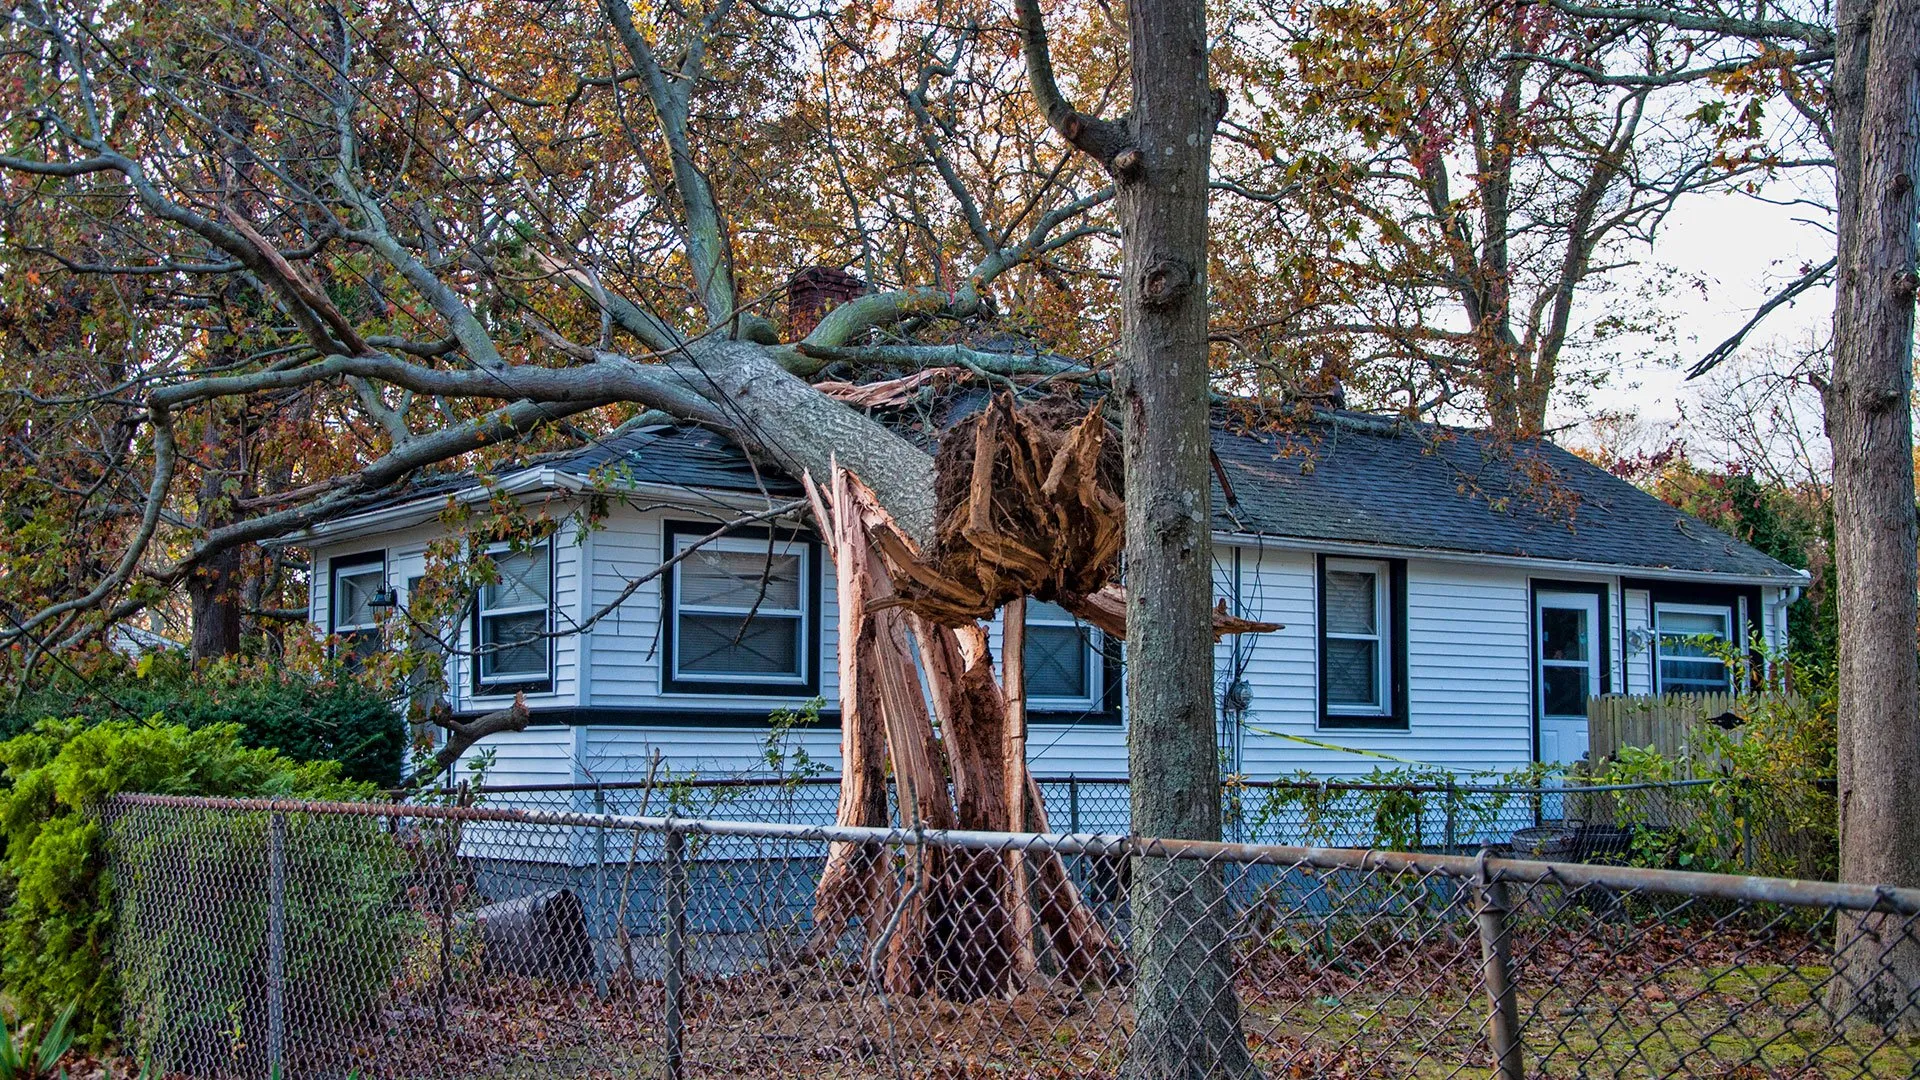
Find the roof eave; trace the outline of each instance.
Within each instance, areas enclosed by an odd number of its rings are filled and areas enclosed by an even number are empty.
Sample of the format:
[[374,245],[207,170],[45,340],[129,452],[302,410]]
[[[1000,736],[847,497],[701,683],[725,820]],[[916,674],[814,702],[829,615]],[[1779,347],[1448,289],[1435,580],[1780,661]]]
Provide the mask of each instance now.
[[265,547],[322,546],[423,524],[434,519],[451,501],[464,504],[479,503],[496,495],[525,496],[548,490],[570,494],[611,493],[682,503],[689,513],[699,513],[701,506],[750,513],[768,506],[768,499],[759,494],[698,487],[641,482],[593,483],[588,477],[548,466],[513,472],[494,485],[477,484],[323,522],[264,541]]
[[1432,561],[1507,567],[1611,577],[1629,577],[1659,580],[1711,581],[1728,585],[1788,588],[1803,587],[1812,581],[1809,572],[1788,569],[1785,574],[1757,574],[1696,570],[1628,564],[1507,555],[1470,551],[1361,543],[1248,532],[1215,531],[1215,542],[1242,547],[1257,546],[1318,553],[1423,559]]
[[565,487],[555,469],[540,467],[509,473],[496,484],[488,485],[475,484],[324,521],[265,540],[262,545],[269,548],[293,546],[320,546],[421,524],[431,520],[446,508],[449,503],[466,504],[481,502],[500,494],[516,496]]

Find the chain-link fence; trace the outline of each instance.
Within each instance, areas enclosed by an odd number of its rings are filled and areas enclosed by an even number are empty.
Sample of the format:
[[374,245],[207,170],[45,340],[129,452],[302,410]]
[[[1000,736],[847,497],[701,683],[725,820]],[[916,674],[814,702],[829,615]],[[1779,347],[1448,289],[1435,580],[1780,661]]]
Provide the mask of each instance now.
[[1142,1075],[1497,1076],[1915,1076],[1920,1059],[1920,891],[1497,858],[1074,835],[947,833],[583,815],[498,808],[283,803],[121,795],[106,807],[126,1045],[159,1075],[330,1077],[1116,1077],[1131,1059]]
[[[1614,785],[1561,784],[1526,786],[1461,783],[1378,783],[1359,781],[1240,780],[1222,786],[1223,834],[1235,842],[1379,848],[1407,851],[1472,852],[1489,845],[1506,846],[1519,854],[1579,861],[1623,861],[1692,839],[1710,824],[1726,848],[1723,861],[1736,864],[1766,841],[1732,823],[1743,820],[1738,806],[1725,805],[1710,779]],[[434,798],[461,796],[484,806],[562,812],[736,819],[792,824],[833,825],[840,787],[836,777],[730,778],[539,786],[489,786],[462,792],[432,792]],[[1129,780],[1065,776],[1036,779],[1050,825],[1065,832],[1130,833]]]

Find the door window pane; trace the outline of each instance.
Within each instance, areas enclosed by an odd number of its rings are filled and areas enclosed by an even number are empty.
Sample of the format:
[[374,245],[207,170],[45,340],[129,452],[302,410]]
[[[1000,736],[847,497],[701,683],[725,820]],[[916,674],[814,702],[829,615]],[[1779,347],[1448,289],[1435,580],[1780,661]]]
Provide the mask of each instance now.
[[1587,613],[1581,609],[1543,607],[1540,614],[1542,642],[1542,658],[1547,660],[1584,661],[1588,659]]
[[1543,696],[1543,710],[1545,715],[1555,717],[1582,717],[1586,715],[1591,670],[1585,666],[1547,666],[1542,668]]
[[365,569],[340,572],[336,579],[335,631],[372,628],[378,624],[372,598],[381,587],[384,576],[384,568],[377,564]]

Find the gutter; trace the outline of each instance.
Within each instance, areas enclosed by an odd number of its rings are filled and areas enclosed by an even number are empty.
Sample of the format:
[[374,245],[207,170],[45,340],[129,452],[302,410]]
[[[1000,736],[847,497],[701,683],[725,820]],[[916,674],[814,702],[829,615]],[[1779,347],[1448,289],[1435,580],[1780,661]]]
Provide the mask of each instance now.
[[1812,580],[1807,571],[1791,571],[1789,575],[1732,574],[1618,563],[1605,563],[1480,553],[1443,549],[1382,545],[1218,531],[1213,534],[1214,543],[1242,547],[1260,547],[1289,551],[1370,557],[1416,558],[1436,562],[1585,574],[1602,577],[1630,577],[1680,581],[1708,580],[1731,585],[1800,589]]
[[493,486],[475,486],[429,496],[324,522],[261,542],[264,547],[308,546],[328,544],[432,521],[450,501],[462,504],[480,503],[498,494],[521,496],[547,491],[576,495],[607,493],[641,496],[684,505],[687,512],[698,512],[702,505],[749,513],[769,507],[768,499],[756,493],[731,491],[666,484],[638,482],[612,487],[592,484],[581,476],[544,466],[512,474]]

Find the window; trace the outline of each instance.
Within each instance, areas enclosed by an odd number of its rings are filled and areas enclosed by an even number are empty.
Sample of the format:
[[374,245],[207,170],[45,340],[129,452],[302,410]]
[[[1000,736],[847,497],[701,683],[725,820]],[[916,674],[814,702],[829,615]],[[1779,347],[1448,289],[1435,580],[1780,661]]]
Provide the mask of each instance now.
[[330,632],[341,639],[340,659],[350,667],[357,668],[380,650],[382,641],[379,611],[386,599],[386,569],[384,551],[332,560],[331,617]]
[[530,548],[516,549],[501,545],[488,550],[498,579],[481,587],[475,616],[477,649],[475,677],[477,693],[541,692],[551,687],[551,645],[552,569],[551,542],[543,542]]
[[1096,632],[1058,604],[1029,599],[1026,611],[1024,657],[1025,689],[1030,705],[1046,709],[1090,709],[1101,703],[1104,660]]
[[816,670],[812,644],[818,596],[811,545],[798,539],[729,537],[701,543],[698,536],[669,533],[670,553],[689,552],[674,567],[669,581],[670,629],[666,686],[672,692],[785,692],[812,688]]
[[1395,561],[1323,558],[1319,578],[1320,615],[1320,690],[1324,727],[1399,727],[1405,724],[1403,649],[1397,609],[1404,603],[1404,572]]
[[1659,691],[1666,693],[1725,693],[1730,687],[1728,666],[1724,658],[1716,654],[1715,641],[1724,643],[1730,640],[1733,621],[1731,608],[1709,605],[1655,604],[1655,613]]
[[[406,674],[405,685],[410,717],[417,719],[426,715],[437,704],[446,703],[449,674],[445,645],[446,631],[437,621],[429,622],[412,608],[426,580],[417,574],[406,579],[406,590],[408,649],[413,655],[413,665]],[[446,732],[436,725],[427,725],[437,746]]]

